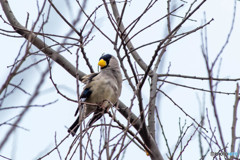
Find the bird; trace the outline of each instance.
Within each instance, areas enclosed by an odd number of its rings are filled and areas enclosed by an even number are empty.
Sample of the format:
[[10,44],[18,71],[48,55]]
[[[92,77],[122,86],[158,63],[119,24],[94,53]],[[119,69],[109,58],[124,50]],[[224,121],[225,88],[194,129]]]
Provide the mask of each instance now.
[[[87,118],[92,112],[93,114],[92,118],[89,121],[87,126],[89,127],[95,122],[102,117],[104,113],[117,103],[119,98],[121,94],[122,86],[122,76],[118,61],[113,55],[109,54],[103,54],[99,59],[98,65],[99,65],[101,69],[99,73],[92,73],[83,77],[82,81],[85,85],[81,94],[80,93],[80,98],[82,102],[78,108],[75,114],[80,114],[79,115],[72,125],[69,127],[68,132],[73,136],[75,135],[79,127],[85,118]],[[79,108],[81,110],[79,113]]]

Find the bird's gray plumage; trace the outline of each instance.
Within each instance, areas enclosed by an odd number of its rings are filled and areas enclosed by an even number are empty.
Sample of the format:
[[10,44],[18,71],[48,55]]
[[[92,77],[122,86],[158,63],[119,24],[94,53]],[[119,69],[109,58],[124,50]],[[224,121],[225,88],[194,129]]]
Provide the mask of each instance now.
[[87,117],[92,113],[94,113],[93,117],[91,119],[88,123],[89,127],[90,126],[100,118],[104,113],[104,112],[117,103],[118,99],[120,96],[122,88],[122,77],[118,62],[118,61],[114,56],[107,54],[102,56],[99,60],[104,60],[105,63],[106,61],[106,65],[102,66],[101,67],[101,71],[98,73],[94,73],[87,75],[82,78],[82,82],[85,83],[85,86],[80,98],[83,99],[83,104],[81,104],[79,108],[81,109],[80,114],[81,112],[80,119],[79,116],[69,129],[68,131],[73,135],[75,135],[80,123]]

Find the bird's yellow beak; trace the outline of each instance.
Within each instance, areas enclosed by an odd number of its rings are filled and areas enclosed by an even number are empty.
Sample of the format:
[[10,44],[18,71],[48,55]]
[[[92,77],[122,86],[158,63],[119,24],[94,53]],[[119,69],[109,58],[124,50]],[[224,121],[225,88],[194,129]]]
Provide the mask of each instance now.
[[107,64],[107,62],[105,60],[101,59],[98,63],[98,65],[102,68],[106,66]]

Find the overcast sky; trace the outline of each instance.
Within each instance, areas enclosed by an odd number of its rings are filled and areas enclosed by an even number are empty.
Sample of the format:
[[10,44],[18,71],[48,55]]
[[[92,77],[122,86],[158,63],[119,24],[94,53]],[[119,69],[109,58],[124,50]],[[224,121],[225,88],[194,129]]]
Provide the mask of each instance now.
[[[17,129],[13,134],[3,149],[1,149],[0,154],[15,160],[27,160],[36,159],[54,147],[54,137],[56,132],[58,141],[62,140],[67,134],[67,129],[75,119],[73,116],[77,105],[68,101],[57,94],[49,78],[41,89],[42,95],[34,101],[34,104],[43,104],[57,100],[57,103],[43,108],[32,108],[24,118],[20,125],[26,129]],[[208,22],[212,17],[214,20],[211,24],[207,26],[209,54],[210,60],[213,60],[220,50],[225,42],[232,23],[233,14],[234,0],[208,0],[198,12],[191,17],[194,21],[189,21],[183,26],[182,31],[187,31],[199,26],[203,23],[204,11]],[[162,73],[166,73],[170,63],[170,73],[206,77],[207,73],[201,51],[201,41],[200,32],[197,32],[173,44],[167,51],[164,64],[162,67]],[[229,43],[223,53],[222,58],[221,68],[219,76],[226,78],[240,78],[240,69],[240,44],[240,24],[239,3],[238,1],[234,28]],[[179,134],[178,124],[180,118],[183,125],[187,120],[187,125],[191,124],[192,120],[187,117],[173,104],[166,98],[162,96],[159,106],[160,115],[171,149],[173,149]],[[178,104],[184,108],[184,110],[197,120],[199,120],[199,103],[197,97],[202,100],[203,92],[174,86],[175,85],[165,84],[162,89]],[[22,38],[13,38],[0,35],[1,56],[0,61],[0,85],[4,82],[9,71],[7,66],[11,66],[23,42]],[[231,144],[232,107],[234,102],[234,95],[217,95],[217,103],[220,120],[223,126],[223,130],[225,143]],[[95,71],[98,72],[97,62],[102,53],[111,53],[115,55],[112,45],[94,29],[94,39],[86,46],[86,50]],[[37,12],[36,1],[30,0],[15,1],[10,0],[10,5],[14,13],[19,21],[24,25],[28,12],[30,16],[29,25],[34,22]],[[58,65],[54,65],[53,70],[54,81],[59,85],[63,92],[72,98],[76,98],[76,83],[74,78]],[[31,93],[39,79],[42,71],[46,68],[46,64],[42,64],[15,78],[13,82],[18,83],[24,77],[23,87]],[[133,40],[134,45],[138,46],[144,43],[164,36],[166,24],[164,21]],[[52,9],[52,12],[49,22],[46,26],[45,31],[49,33],[55,33],[64,35],[69,29]],[[136,27],[136,31],[166,12],[166,4],[162,1],[158,1],[158,7],[152,9],[150,14]],[[124,23],[128,24],[144,9],[145,4],[135,0],[129,4],[125,14],[129,15],[124,19]],[[186,149],[182,159],[199,159],[198,139],[196,135]],[[149,159],[144,152],[140,150],[132,143],[127,150],[124,159]],[[100,9],[97,15],[96,23],[109,35],[114,34],[104,13],[104,9]],[[3,104],[3,107],[25,105],[28,98],[19,93],[7,99]],[[72,18],[77,13],[78,7],[75,1],[72,2],[72,9],[70,12],[65,2],[57,0],[56,5],[68,18]],[[177,78],[170,78],[171,82],[208,89],[208,83],[204,81],[189,80]],[[128,105],[133,94],[125,81],[123,89],[120,99]],[[236,86],[236,82],[222,82],[219,86],[219,91],[234,93]],[[6,111],[0,111],[0,124],[10,118],[18,114],[20,110],[10,110]],[[144,60],[149,61],[151,57],[148,53],[152,54],[155,49],[156,45],[153,45],[140,50],[139,51]],[[68,149],[74,139],[70,136],[60,148],[63,158],[67,153]],[[209,110],[209,114],[213,127],[215,124],[213,117],[209,94],[206,94],[205,105]],[[166,159],[167,148],[160,132],[158,136],[161,152]],[[0,127],[0,141],[10,126],[6,125]],[[100,1],[89,2],[87,8],[89,12],[95,8]],[[75,56],[68,53],[62,53],[70,61],[75,64]],[[4,23],[0,20],[0,29],[12,30],[10,26]],[[80,69],[86,73],[90,73],[84,62],[80,64]],[[49,160],[58,158],[56,151],[47,157]],[[176,13],[179,15],[184,14],[190,3],[187,3],[185,8]],[[142,94],[147,104],[148,92]],[[32,56],[25,64],[29,64],[35,60]],[[174,23],[178,23],[181,19],[174,17]],[[5,20],[6,18],[1,8],[0,13]],[[206,152],[207,147],[207,143],[204,143]],[[210,154],[208,154],[206,159],[210,159]],[[94,134],[98,140],[98,133]],[[239,128],[236,132],[240,135]],[[188,134],[191,135],[194,129]],[[39,0],[40,5],[43,0]],[[239,110],[237,116],[240,117]],[[188,139],[184,139],[185,144]],[[179,0],[179,4],[183,3]],[[240,143],[238,139],[237,144]]]

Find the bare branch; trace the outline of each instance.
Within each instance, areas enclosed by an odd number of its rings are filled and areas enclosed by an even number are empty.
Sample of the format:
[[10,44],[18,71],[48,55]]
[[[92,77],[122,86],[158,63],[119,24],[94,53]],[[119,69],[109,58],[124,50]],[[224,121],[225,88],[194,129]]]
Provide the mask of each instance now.
[[[186,78],[200,80],[209,80],[209,77],[192,76],[187,75],[175,74],[158,74],[158,77],[171,77]],[[212,77],[212,80],[219,81],[240,81],[240,78],[216,78]]]
[[226,47],[229,41],[232,34],[232,32],[234,27],[236,14],[236,9],[237,3],[236,5],[237,1],[235,0],[234,0],[233,13],[232,19],[232,23],[228,34],[225,42],[222,46],[222,47],[215,59],[212,64],[211,68],[213,68],[216,63],[218,59],[221,55]]
[[[232,128],[231,126],[232,132],[232,136],[231,149],[231,153],[234,153],[235,152],[236,136],[237,116],[237,110],[238,104],[240,100],[239,91],[239,86],[237,83],[236,87],[236,91],[235,102],[233,106],[233,115]],[[234,156],[232,156],[231,155],[230,160],[233,160],[234,158]]]
[[40,80],[36,87],[36,88],[32,96],[28,101],[26,105],[26,106],[17,119],[13,124],[13,128],[12,126],[11,129],[8,131],[0,144],[0,149],[2,149],[4,145],[5,145],[7,140],[8,140],[10,136],[16,128],[17,124],[19,124],[19,123],[27,112],[30,106],[33,101],[37,96],[39,93],[40,88],[42,85],[49,70],[48,71],[48,66],[47,69],[43,72]]
[[0,156],[1,157],[7,160],[13,160],[5,156],[1,155]]
[[205,130],[207,132],[208,132],[206,128],[200,125],[196,120],[183,110],[183,108],[179,106],[176,102],[174,102],[172,98],[167,95],[166,93],[161,90],[158,90],[165,95],[171,102],[172,100],[172,103],[176,106],[188,117],[194,121],[197,125],[198,126]]
[[59,54],[47,45],[34,34],[34,33],[25,31],[28,30],[18,22],[10,8],[10,7],[7,0],[1,0],[1,4],[4,12],[12,26],[16,31],[18,33],[28,40],[33,44],[40,50],[45,53],[45,54],[51,58],[65,69],[73,76],[80,75],[80,77],[84,76],[85,74],[82,72],[78,70],[76,70],[75,66],[74,66],[65,58],[61,55]]
[[[146,71],[147,67],[146,63],[145,63],[136,51],[134,51],[133,52],[134,48],[134,46],[133,45],[127,36],[125,37],[124,38],[127,46],[130,51],[133,51],[132,55],[135,60],[144,71]],[[122,35],[126,29],[125,28],[121,20],[121,18],[117,7],[116,2],[115,0],[110,0],[113,13],[114,16],[116,21],[121,24],[119,24],[119,30],[121,31]]]

